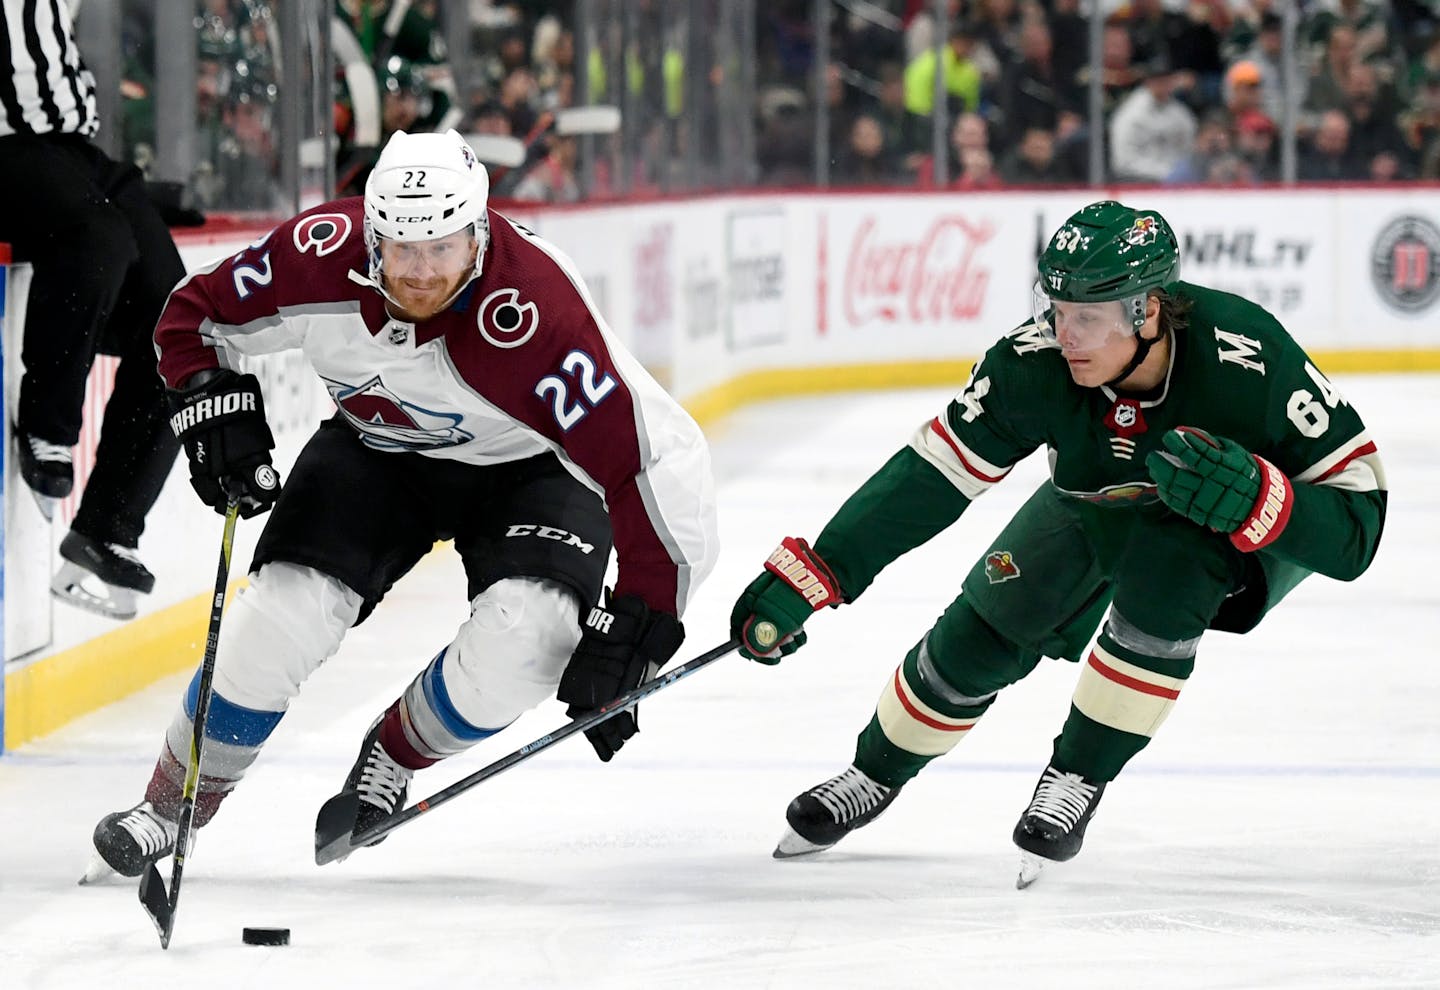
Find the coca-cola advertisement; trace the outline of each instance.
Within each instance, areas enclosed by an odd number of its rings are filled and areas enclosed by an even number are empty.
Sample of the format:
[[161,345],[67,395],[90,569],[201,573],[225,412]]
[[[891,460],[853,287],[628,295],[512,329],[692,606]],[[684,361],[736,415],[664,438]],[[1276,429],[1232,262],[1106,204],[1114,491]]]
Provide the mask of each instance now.
[[822,222],[821,250],[832,253],[820,270],[829,274],[822,291],[827,298],[821,312],[829,316],[820,332],[968,326],[981,322],[992,296],[995,271],[1001,264],[1024,264],[1024,259],[1005,259],[997,250],[1000,224],[992,214],[958,208],[953,202],[930,216],[915,210],[890,211],[870,210],[859,214],[853,226],[833,217]]

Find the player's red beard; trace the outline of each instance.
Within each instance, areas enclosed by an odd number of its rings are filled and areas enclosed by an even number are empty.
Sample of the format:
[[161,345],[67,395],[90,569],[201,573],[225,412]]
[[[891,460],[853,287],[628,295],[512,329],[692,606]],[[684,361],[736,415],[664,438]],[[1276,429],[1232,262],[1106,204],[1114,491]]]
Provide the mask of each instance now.
[[417,322],[434,316],[457,291],[468,277],[468,273],[451,277],[436,276],[421,279],[407,278],[386,278],[386,288],[403,309],[404,315]]
[[436,315],[449,303],[474,274],[475,251],[473,248],[457,272],[439,271],[427,264],[409,265],[404,275],[380,274],[381,281],[391,300],[388,305],[392,309],[399,307],[401,311],[395,314],[413,322],[420,322]]

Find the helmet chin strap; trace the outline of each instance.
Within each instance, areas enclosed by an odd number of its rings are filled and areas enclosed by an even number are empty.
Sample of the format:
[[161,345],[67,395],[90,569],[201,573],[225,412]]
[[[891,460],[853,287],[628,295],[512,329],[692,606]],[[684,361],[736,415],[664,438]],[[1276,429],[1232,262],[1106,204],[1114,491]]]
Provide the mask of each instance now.
[[1148,356],[1152,348],[1161,338],[1158,336],[1152,339],[1143,338],[1136,333],[1136,352],[1120,372],[1110,380],[1103,384],[1108,387],[1114,387],[1133,373],[1144,361]]
[[1104,387],[1114,387],[1133,373],[1148,357],[1154,345],[1166,335],[1162,327],[1154,339],[1146,339],[1141,334],[1145,320],[1145,308],[1147,304],[1148,294],[1143,294],[1127,300],[1128,306],[1133,312],[1136,346],[1135,352],[1121,371],[1110,380],[1104,383]]

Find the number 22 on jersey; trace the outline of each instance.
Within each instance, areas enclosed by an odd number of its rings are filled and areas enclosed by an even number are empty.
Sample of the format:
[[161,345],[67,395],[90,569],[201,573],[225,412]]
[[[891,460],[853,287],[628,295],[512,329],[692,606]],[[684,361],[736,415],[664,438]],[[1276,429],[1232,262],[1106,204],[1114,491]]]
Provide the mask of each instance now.
[[[561,362],[561,368],[567,375],[553,374],[543,377],[536,385],[534,394],[544,400],[548,397],[555,420],[562,430],[567,432],[616,389],[617,381],[609,374],[600,374],[593,358],[584,351],[576,349],[569,352]],[[572,387],[579,393],[572,396]]]

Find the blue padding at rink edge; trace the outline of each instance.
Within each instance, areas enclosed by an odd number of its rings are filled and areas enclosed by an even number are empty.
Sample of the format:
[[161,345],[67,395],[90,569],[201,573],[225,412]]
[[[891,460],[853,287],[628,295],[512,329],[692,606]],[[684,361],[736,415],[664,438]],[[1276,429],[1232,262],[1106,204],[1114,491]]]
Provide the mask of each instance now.
[[[283,717],[285,712],[267,712],[250,709],[230,702],[218,694],[212,694],[205,729],[206,738],[241,746],[258,746],[264,743]],[[184,703],[186,713],[193,721],[197,705],[200,673],[198,669],[185,694]]]
[[474,742],[490,736],[501,730],[480,728],[470,724],[460,715],[450,699],[443,677],[442,665],[446,650],[442,650],[432,661],[423,676],[422,684],[426,700],[445,728],[457,738],[463,741]]

